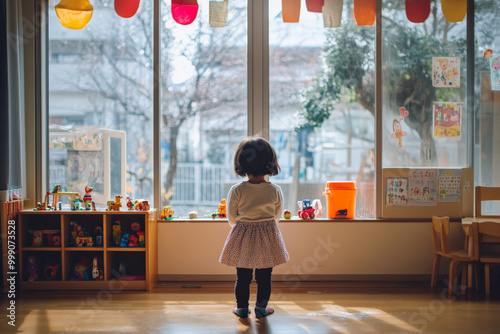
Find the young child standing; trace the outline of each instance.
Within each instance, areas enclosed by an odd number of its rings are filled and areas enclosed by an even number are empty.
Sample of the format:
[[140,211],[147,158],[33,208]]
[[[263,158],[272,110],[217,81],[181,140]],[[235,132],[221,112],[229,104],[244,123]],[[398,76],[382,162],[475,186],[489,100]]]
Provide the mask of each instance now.
[[262,318],[273,313],[273,309],[267,306],[271,293],[271,276],[273,267],[286,262],[289,258],[282,236],[277,224],[281,216],[283,197],[281,187],[264,179],[268,175],[277,175],[280,171],[276,153],[268,141],[259,137],[248,137],[240,143],[235,153],[234,164],[235,173],[240,176],[245,176],[249,179],[236,184],[229,191],[227,203],[227,215],[228,221],[232,228],[227,238],[220,257],[220,262],[237,268],[237,277],[235,287],[235,292],[237,307],[233,309],[233,313],[242,318],[248,317],[249,307],[250,286],[254,270],[257,284],[257,295],[254,311],[257,318]]

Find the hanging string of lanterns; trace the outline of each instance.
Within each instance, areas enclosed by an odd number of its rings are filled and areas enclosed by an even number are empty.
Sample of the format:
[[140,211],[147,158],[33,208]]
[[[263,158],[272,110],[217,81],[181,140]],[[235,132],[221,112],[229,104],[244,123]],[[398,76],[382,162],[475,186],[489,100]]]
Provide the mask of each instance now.
[[[93,7],[89,0],[61,0],[54,8],[62,26],[71,29],[82,29],[87,25],[93,15]],[[344,0],[305,0],[307,12],[322,13],[325,27],[340,27]],[[199,9],[198,0],[171,0],[171,10],[174,21],[182,25],[189,25],[196,19]],[[353,0],[355,23],[360,26],[373,26],[376,18],[376,8],[377,0]],[[429,16],[431,8],[430,0],[405,0],[405,10],[408,20],[414,23],[424,23]],[[441,9],[446,20],[454,23],[462,21],[467,13],[467,0],[441,0]],[[227,24],[228,12],[228,0],[209,0],[209,25],[214,28],[223,27]],[[282,14],[283,22],[292,23],[299,23],[302,0],[282,0]],[[140,0],[114,0],[115,13],[123,18],[132,18],[137,12],[140,5]]]

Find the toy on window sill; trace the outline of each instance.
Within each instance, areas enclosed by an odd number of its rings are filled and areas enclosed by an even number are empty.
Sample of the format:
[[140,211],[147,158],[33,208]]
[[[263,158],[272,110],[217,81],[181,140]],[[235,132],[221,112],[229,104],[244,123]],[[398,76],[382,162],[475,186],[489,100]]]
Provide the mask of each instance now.
[[131,198],[129,197],[127,197],[127,202],[126,204],[129,211],[135,210],[134,209],[135,205]]
[[35,256],[28,256],[27,261],[26,271],[28,274],[28,281],[37,281],[40,276],[38,270],[39,270],[38,265],[38,258]]
[[85,186],[85,194],[83,198],[85,211],[86,210],[91,210],[92,208],[92,198],[91,193],[93,190],[93,188],[88,186]]
[[135,210],[140,211],[149,211],[150,209],[150,205],[148,201],[140,199],[141,200],[136,200],[134,203]]
[[162,209],[160,217],[161,220],[169,220],[173,219],[174,210],[169,206],[167,206]]
[[283,213],[283,217],[286,219],[290,219],[292,215],[290,210],[284,210]]
[[226,199],[222,199],[218,207],[218,211],[212,214],[212,217],[213,219],[218,218],[226,218]]
[[297,202],[298,205],[300,210],[298,212],[298,216],[303,219],[313,219],[322,215],[323,207],[322,209],[321,201],[318,199],[313,200],[312,206],[309,199],[305,199]]

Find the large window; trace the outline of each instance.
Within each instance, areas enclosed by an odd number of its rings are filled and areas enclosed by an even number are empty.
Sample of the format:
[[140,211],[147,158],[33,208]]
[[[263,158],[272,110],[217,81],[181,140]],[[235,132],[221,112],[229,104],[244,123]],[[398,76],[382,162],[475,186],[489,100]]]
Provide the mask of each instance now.
[[[187,217],[189,212],[197,211],[199,217],[209,217],[237,179],[232,169],[233,154],[237,144],[248,134],[267,134],[278,154],[282,172],[272,179],[284,188],[286,208],[296,213],[298,200],[319,198],[326,207],[323,191],[327,181],[357,181],[357,217],[377,217],[375,180],[383,173],[374,167],[391,168],[458,168],[475,166],[475,185],[500,185],[497,171],[500,166],[498,142],[500,101],[495,80],[500,68],[493,60],[500,55],[498,33],[500,0],[474,0],[474,27],[467,26],[467,17],[457,23],[446,20],[439,0],[431,0],[430,16],[422,23],[410,23],[403,0],[379,0],[381,24],[358,26],[354,18],[354,0],[343,0],[341,25],[336,28],[325,28],[322,13],[309,12],[303,0],[299,23],[283,23],[282,0],[263,0],[199,1],[196,17],[191,24],[180,24],[173,19],[172,1],[141,0],[137,14],[127,19],[117,16],[112,0],[93,0],[94,13],[88,25],[82,30],[66,29],[60,23],[53,8],[59,1],[47,0],[48,5],[49,183],[50,189],[59,183],[64,190],[84,193],[85,185],[93,186],[95,202],[101,206],[118,195],[143,198],[161,206],[172,205],[176,217]],[[227,24],[214,28],[209,9],[215,2],[220,7],[228,6]],[[159,85],[154,84],[154,67],[157,60]],[[160,12],[160,26],[154,26],[154,16]],[[485,50],[491,50],[493,59],[484,59]],[[159,184],[159,194],[154,193],[154,184]],[[156,151],[160,161],[153,161]]]

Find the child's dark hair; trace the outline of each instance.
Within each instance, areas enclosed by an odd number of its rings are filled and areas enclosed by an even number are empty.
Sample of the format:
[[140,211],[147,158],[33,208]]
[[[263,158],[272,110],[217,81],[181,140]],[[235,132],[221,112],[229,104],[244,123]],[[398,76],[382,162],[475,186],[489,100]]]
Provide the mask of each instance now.
[[261,137],[246,137],[239,145],[236,151],[234,159],[234,170],[237,175],[242,176],[250,175],[254,176],[269,175],[276,175],[280,172],[280,168],[275,150],[267,140]]

